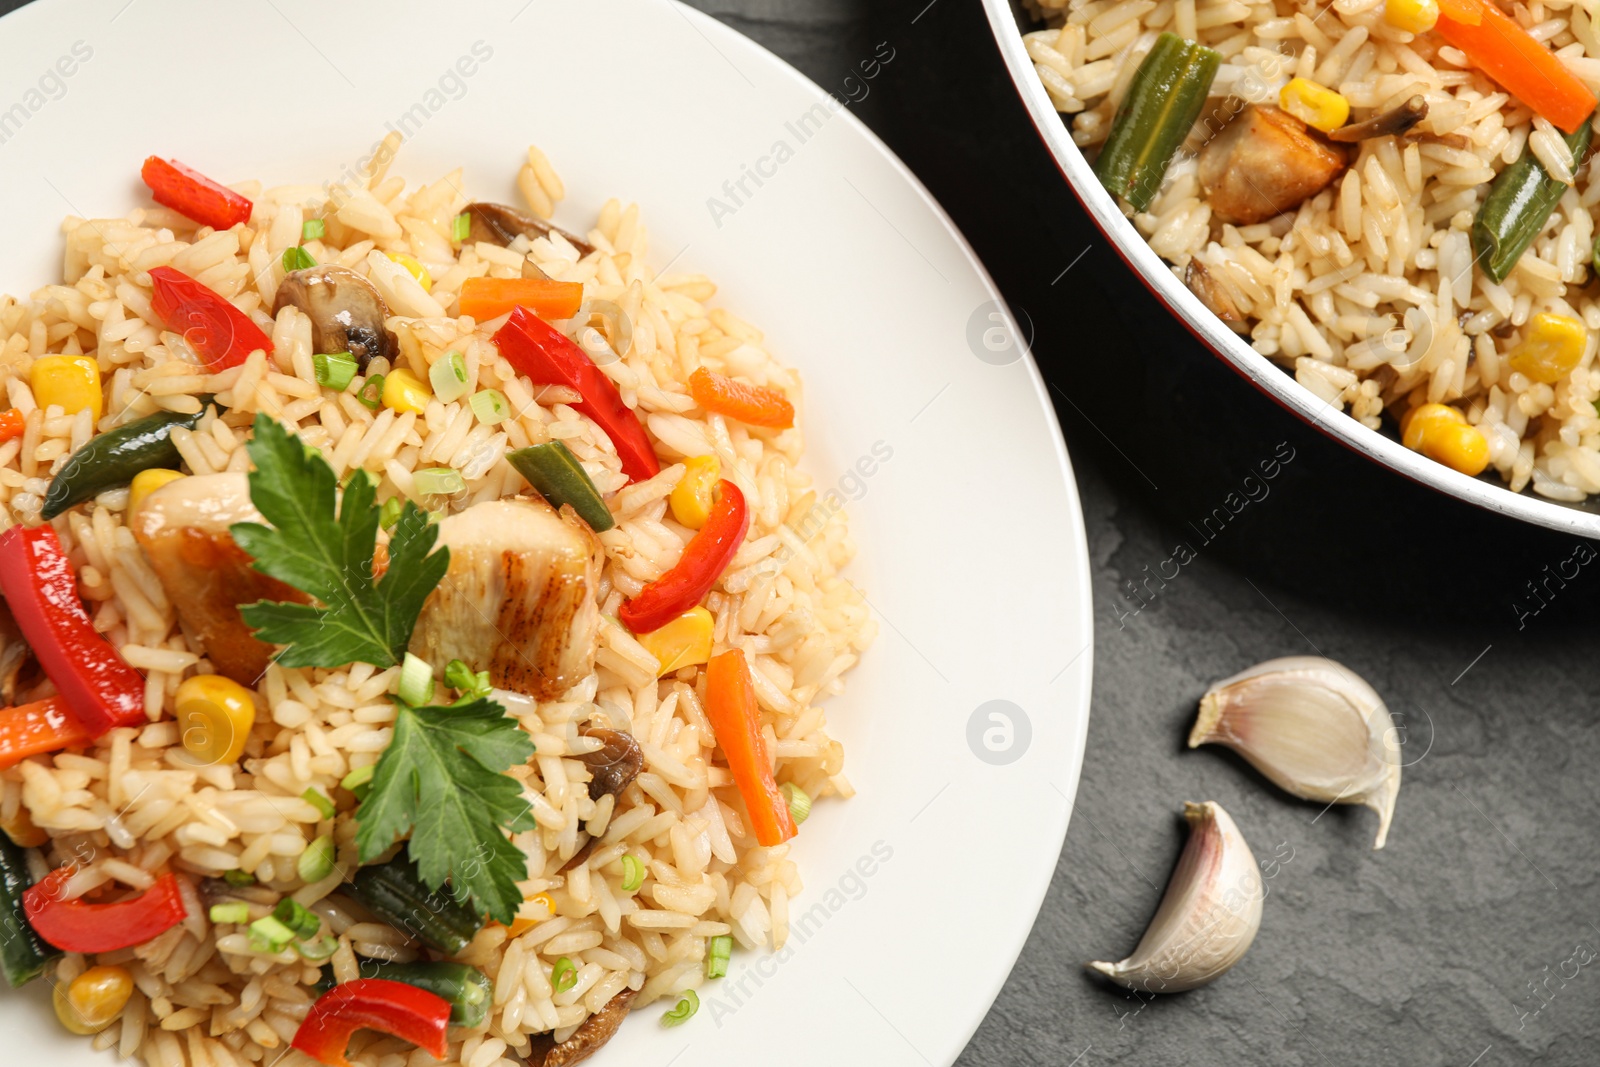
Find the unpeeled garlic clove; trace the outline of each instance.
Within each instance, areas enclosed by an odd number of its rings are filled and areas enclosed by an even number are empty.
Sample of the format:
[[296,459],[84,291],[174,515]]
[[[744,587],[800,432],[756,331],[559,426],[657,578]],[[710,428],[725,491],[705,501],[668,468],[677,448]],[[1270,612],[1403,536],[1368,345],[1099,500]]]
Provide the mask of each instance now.
[[1211,982],[1237,963],[1251,944],[1259,928],[1264,892],[1256,860],[1232,819],[1217,803],[1185,803],[1184,814],[1191,832],[1157,910],[1133,954],[1118,963],[1095,961],[1085,965],[1131,990],[1154,993],[1186,991]]
[[1401,776],[1400,750],[1386,705],[1371,686],[1350,670],[1327,658],[1300,656],[1269,660],[1215,684],[1203,697],[1188,746],[1217,743],[1235,750],[1279,787],[1300,798],[1327,803],[1363,804],[1373,809],[1381,819],[1373,849],[1383,848],[1392,818]]

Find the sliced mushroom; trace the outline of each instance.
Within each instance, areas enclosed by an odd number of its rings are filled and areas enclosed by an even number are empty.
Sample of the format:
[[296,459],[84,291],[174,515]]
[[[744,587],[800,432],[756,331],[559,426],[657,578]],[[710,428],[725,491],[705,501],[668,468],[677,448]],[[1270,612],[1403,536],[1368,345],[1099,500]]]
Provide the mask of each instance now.
[[1248,333],[1249,327],[1244,315],[1240,311],[1229,293],[1217,280],[1200,260],[1192,258],[1185,272],[1185,284],[1194,292],[1204,305],[1235,332],[1242,334]]
[[32,656],[31,650],[5,601],[0,600],[0,702],[9,707],[15,704],[20,674]]
[[318,266],[288,273],[279,287],[274,305],[274,316],[290,303],[307,315],[312,325],[314,350],[319,353],[350,352],[363,372],[371,358],[380,357],[393,361],[399,353],[398,341],[385,325],[389,310],[378,291],[369,281],[353,271],[340,266]]
[[1419,94],[1411,97],[1401,105],[1372,118],[1337,129],[1327,135],[1330,140],[1345,143],[1351,143],[1373,138],[1407,133],[1428,114],[1428,104],[1425,98]]
[[1294,208],[1329,185],[1347,166],[1343,148],[1314,138],[1300,120],[1275,107],[1251,105],[1201,150],[1197,172],[1208,204],[1219,221],[1246,225],[1261,222]]
[[628,1013],[637,991],[624,989],[612,997],[600,1011],[590,1016],[564,1042],[556,1043],[549,1032],[534,1035],[531,1040],[531,1048],[528,1058],[528,1067],[570,1067],[589,1058],[613,1037]]
[[502,246],[509,246],[517,236],[527,236],[530,240],[558,233],[583,255],[594,251],[594,247],[583,239],[551,223],[505,205],[485,202],[473,202],[465,208],[470,220],[469,243],[483,241]]
[[229,528],[236,522],[265,522],[251,502],[247,475],[241,471],[179,478],[151,492],[128,524],[185,628],[198,639],[217,672],[243,685],[255,685],[274,655],[274,647],[259,640],[242,618],[238,606],[264,600],[305,603],[305,594],[254,569],[250,556],[234,541]]
[[604,794],[619,796],[641,771],[644,761],[642,750],[633,736],[623,731],[587,726],[580,727],[579,734],[602,741],[602,748],[580,757],[592,774],[588,789],[591,800],[599,800]]

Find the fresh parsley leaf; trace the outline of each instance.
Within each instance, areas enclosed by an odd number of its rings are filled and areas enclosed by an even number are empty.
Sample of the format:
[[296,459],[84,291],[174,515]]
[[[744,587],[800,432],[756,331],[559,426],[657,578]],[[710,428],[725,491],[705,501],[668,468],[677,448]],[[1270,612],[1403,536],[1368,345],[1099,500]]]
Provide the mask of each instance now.
[[447,880],[457,900],[470,900],[476,909],[505,924],[513,922],[523,899],[516,883],[527,878],[526,857],[505,835],[534,828],[534,818],[518,781],[502,772],[529,759],[535,750],[530,738],[497,702],[482,697],[450,707],[412,707],[398,701],[393,739],[378,761],[369,794],[357,813],[359,862],[369,863],[409,832],[409,855],[429,889],[439,889]]
[[375,481],[367,476],[349,478],[340,504],[333,469],[271,417],[258,413],[248,451],[256,469],[249,476],[252,503],[273,526],[241,522],[230,527],[235,542],[254,559],[254,568],[311,596],[322,606],[266,601],[242,607],[240,613],[261,640],[287,645],[277,661],[287,667],[340,667],[357,661],[384,667],[400,663],[425,600],[445,574],[449,561],[448,547],[432,552],[439,532],[422,511],[407,501],[390,534],[388,567],[382,579],[374,580],[372,568],[381,508],[375,505]]

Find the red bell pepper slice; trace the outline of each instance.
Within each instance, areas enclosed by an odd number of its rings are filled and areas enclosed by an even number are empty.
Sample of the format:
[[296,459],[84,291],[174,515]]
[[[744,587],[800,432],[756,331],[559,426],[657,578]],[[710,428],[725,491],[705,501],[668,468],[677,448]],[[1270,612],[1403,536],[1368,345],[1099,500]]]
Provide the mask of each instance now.
[[635,634],[647,633],[659,628],[699,603],[721,575],[743,542],[749,526],[750,518],[743,493],[732,482],[724,480],[719,483],[715,500],[705,523],[686,547],[679,561],[660,578],[644,587],[639,594],[621,607],[618,614],[621,621]]
[[29,756],[87,745],[94,736],[72,713],[60,695],[28,704],[0,709],[0,769],[12,766]]
[[713,657],[707,664],[705,712],[749,814],[758,844],[769,848],[793,838],[798,831],[787,803],[774,778],[764,738],[760,730],[759,711],[750,672],[742,649],[733,649]]
[[0,413],[0,443],[22,436],[26,427],[26,418],[20,410],[15,408],[10,408]]
[[76,871],[68,866],[53,871],[23,894],[24,914],[36,933],[50,944],[65,951],[84,953],[110,952],[143,944],[183,921],[187,915],[177,877],[170,873],[160,876],[152,887],[138,896],[121,902],[103,904],[61,899],[65,884]]
[[214,372],[239,365],[255,350],[273,353],[272,341],[252,320],[229,301],[193,278],[171,267],[163,266],[150,270],[153,288],[152,307],[166,329],[182,335],[186,341],[206,362],[207,369]]
[[363,978],[337,985],[314,1002],[290,1044],[328,1067],[351,1067],[345,1055],[350,1036],[359,1029],[372,1029],[409,1041],[441,1060],[447,1055],[447,1029],[451,1006],[443,997],[414,986],[386,979]]
[[623,402],[615,386],[578,345],[520,305],[513,309],[507,323],[494,336],[493,341],[515,369],[535,384],[559,384],[576,390],[583,399],[573,407],[599,425],[609,436],[621,460],[622,469],[631,482],[645,480],[659,473],[660,465],[640,420]]
[[223,231],[250,220],[253,209],[252,202],[240,194],[217,183],[180,163],[151,156],[145,160],[141,172],[142,179],[149,188],[155,201],[202,225]]
[[0,588],[29,647],[77,720],[95,738],[114,728],[145,724],[144,680],[93,627],[78,595],[75,576],[53,528],[15,525],[0,535]]

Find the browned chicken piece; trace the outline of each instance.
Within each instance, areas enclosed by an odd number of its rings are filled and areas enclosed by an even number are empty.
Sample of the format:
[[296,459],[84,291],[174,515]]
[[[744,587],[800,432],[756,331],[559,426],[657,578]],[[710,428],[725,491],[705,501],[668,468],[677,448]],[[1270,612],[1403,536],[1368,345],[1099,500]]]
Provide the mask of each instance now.
[[513,499],[479,503],[439,522],[439,543],[450,548],[449,570],[423,607],[410,643],[410,651],[438,667],[458,658],[475,671],[488,670],[493,686],[519,692],[539,700],[554,699],[593,671],[600,612],[595,596],[601,567],[600,545],[590,530],[573,514],[558,514],[541,500]]
[[1202,149],[1198,163],[1198,175],[1208,204],[1218,221],[1246,225],[1261,222],[1294,208],[1329,185],[1347,166],[1343,150],[1311,136],[1303,122],[1275,107],[1249,106]]
[[142,503],[129,524],[184,626],[198,638],[217,672],[243,685],[255,685],[274,655],[274,647],[257,639],[240,615],[239,606],[263,600],[308,602],[302,593],[253,569],[250,557],[235,543],[228,529],[236,522],[266,522],[251,503],[247,474],[230,472],[181,478],[156,489]]
[[588,1018],[563,1042],[556,1043],[550,1033],[534,1034],[527,1062],[530,1067],[571,1067],[588,1059],[614,1036],[629,1011],[636,991],[625,988],[612,997],[599,1011]]

